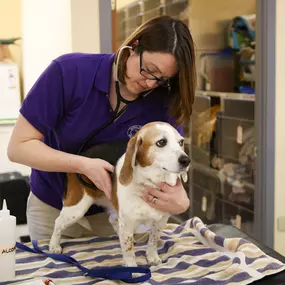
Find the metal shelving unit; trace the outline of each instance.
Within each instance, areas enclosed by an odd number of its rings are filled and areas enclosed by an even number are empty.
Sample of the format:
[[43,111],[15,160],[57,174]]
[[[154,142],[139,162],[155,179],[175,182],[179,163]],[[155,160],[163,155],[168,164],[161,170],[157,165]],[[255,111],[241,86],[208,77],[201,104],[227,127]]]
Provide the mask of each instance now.
[[[218,223],[231,224],[243,230],[251,235],[254,235],[254,207],[255,185],[254,181],[255,173],[251,168],[255,164],[249,164],[249,155],[255,158],[254,150],[256,152],[254,137],[251,132],[254,128],[254,112],[255,96],[247,94],[215,92],[197,91],[195,101],[193,108],[192,122],[189,127],[189,153],[192,160],[192,167],[190,171],[190,178],[188,190],[191,202],[189,217],[198,216],[206,223]],[[243,153],[246,154],[244,159]]]
[[169,15],[175,18],[178,18],[180,14],[188,5],[188,0],[135,0],[125,7],[117,11],[117,22],[118,46],[120,46],[125,39],[138,27],[144,22],[158,16],[165,15]]

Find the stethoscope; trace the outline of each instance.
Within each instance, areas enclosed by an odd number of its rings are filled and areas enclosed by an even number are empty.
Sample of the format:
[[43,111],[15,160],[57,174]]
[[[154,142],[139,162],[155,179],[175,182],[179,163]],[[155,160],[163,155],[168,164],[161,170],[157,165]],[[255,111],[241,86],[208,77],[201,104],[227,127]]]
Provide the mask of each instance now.
[[[92,132],[82,144],[77,152],[78,155],[80,155],[89,141],[95,136],[99,134],[101,131],[105,129],[110,125],[123,114],[126,110],[129,104],[136,102],[139,100],[143,99],[145,97],[153,91],[153,89],[139,95],[136,99],[132,100],[128,100],[122,97],[120,90],[120,87],[118,77],[118,64],[122,51],[127,48],[129,49],[133,49],[133,47],[129,46],[123,46],[119,51],[116,62],[114,64],[114,70],[115,88],[117,99],[116,106],[113,112],[111,119],[106,122],[101,126],[97,128],[94,132]],[[89,188],[96,189],[98,188],[93,184],[87,182],[82,178],[81,174],[77,173],[77,176],[80,182],[80,183]],[[125,104],[120,111],[120,107],[121,103],[125,103]]]

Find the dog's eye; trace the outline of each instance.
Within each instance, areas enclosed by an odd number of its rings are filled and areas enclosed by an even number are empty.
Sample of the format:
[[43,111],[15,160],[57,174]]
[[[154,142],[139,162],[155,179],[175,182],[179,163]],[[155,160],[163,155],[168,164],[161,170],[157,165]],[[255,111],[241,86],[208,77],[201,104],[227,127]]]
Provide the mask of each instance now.
[[167,144],[167,140],[166,139],[162,139],[158,141],[157,140],[156,145],[159,147],[163,147]]
[[179,141],[179,145],[182,146],[184,145],[184,140],[183,139]]

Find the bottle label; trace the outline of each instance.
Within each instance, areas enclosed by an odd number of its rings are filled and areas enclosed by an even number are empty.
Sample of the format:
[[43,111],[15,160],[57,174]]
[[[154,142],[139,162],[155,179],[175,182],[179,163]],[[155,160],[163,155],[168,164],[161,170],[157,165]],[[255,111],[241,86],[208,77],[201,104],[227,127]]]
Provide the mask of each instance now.
[[11,253],[15,251],[16,249],[16,245],[9,245],[5,246],[0,246],[0,256],[2,255]]

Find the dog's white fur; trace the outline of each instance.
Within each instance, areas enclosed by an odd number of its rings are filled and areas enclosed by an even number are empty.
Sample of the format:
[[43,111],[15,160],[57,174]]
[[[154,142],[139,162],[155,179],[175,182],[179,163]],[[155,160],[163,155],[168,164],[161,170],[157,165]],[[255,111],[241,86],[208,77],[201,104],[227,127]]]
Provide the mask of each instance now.
[[[181,156],[187,157],[180,143],[183,139],[177,131],[171,125],[164,123],[157,122],[145,125],[129,143],[126,153],[119,159],[116,166],[117,188],[117,196],[119,208],[118,214],[113,226],[119,237],[125,266],[138,266],[135,259],[134,242],[134,235],[141,224],[149,225],[150,231],[146,255],[149,264],[155,265],[161,263],[157,250],[157,244],[162,231],[165,227],[170,216],[170,214],[156,209],[147,204],[141,197],[145,188],[149,186],[156,188],[159,183],[164,182],[172,186],[176,185],[177,179],[182,175],[183,181],[187,180],[188,165],[182,167],[178,160]],[[76,205],[63,208],[55,224],[55,228],[50,243],[50,251],[55,252],[61,252],[60,241],[61,233],[65,228],[81,219],[92,204],[95,204],[106,207],[109,211],[114,212],[114,206],[104,197],[95,200],[85,192],[83,197]],[[136,159],[140,150],[140,156],[144,155],[148,165],[140,165]],[[167,140],[167,144],[163,147],[157,147],[156,142],[163,140]],[[140,149],[144,144],[146,137],[148,137],[147,145],[144,150]],[[123,177],[123,172],[129,175]]]

